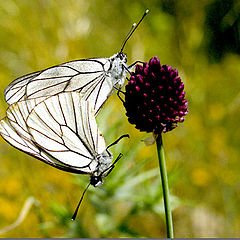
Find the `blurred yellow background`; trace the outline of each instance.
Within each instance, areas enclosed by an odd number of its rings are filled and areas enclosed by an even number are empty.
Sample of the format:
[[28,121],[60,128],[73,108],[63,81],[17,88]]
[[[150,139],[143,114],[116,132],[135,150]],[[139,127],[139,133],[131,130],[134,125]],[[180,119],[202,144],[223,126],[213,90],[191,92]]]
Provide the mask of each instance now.
[[[240,176],[240,130],[239,126],[240,108],[240,89],[239,85],[240,67],[240,5],[238,0],[160,0],[156,1],[138,0],[125,1],[51,0],[7,0],[0,2],[0,115],[2,119],[8,106],[4,100],[4,89],[11,81],[20,76],[71,60],[94,57],[109,57],[118,52],[125,36],[133,23],[139,20],[146,9],[150,9],[149,14],[125,46],[129,65],[137,60],[148,61],[151,57],[158,56],[162,64],[167,64],[178,69],[181,77],[185,84],[186,97],[189,102],[189,112],[184,123],[174,130],[163,135],[173,210],[174,229],[176,237],[240,237]],[[59,171],[15,149],[0,137],[0,237],[166,237],[161,187],[156,150],[156,146],[146,147],[141,141],[150,134],[141,133],[128,123],[121,101],[114,95],[108,101],[96,119],[108,145],[122,134],[129,133],[131,138],[122,140],[119,144],[111,149],[116,157],[120,151],[124,156],[102,186],[95,189],[91,186],[84,199],[76,221],[72,222],[70,218],[85,187],[89,180],[89,176],[80,176]]]

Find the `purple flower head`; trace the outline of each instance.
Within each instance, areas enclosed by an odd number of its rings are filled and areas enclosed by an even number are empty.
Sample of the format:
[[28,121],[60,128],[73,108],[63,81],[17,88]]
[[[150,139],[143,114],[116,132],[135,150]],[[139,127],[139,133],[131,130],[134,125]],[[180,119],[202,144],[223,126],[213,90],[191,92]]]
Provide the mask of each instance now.
[[137,129],[141,131],[152,132],[156,134],[170,131],[177,127],[177,122],[183,122],[185,118],[184,117],[188,112],[187,104],[188,104],[187,100],[185,99],[184,84],[178,75],[178,71],[167,65],[161,65],[158,56],[150,59],[149,63],[146,62],[142,65],[136,65],[135,72],[132,72],[129,82],[126,86],[125,99],[124,105],[126,109],[126,114],[130,123],[135,124]]

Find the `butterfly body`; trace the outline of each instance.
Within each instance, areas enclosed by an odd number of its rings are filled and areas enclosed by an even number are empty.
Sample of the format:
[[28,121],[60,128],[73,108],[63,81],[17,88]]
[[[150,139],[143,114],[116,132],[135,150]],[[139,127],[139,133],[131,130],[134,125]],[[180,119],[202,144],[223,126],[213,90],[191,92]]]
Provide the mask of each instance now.
[[126,78],[127,72],[126,70],[128,67],[126,63],[127,63],[127,58],[126,54],[122,53],[118,53],[109,58],[111,65],[111,67],[109,71],[108,70],[110,79],[113,79],[113,85],[117,87],[122,87]]

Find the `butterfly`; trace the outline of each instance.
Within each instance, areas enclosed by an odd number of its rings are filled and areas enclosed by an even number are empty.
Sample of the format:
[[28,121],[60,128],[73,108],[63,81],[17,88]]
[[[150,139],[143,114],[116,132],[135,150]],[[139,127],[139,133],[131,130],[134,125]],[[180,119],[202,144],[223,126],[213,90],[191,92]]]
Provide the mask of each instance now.
[[[103,136],[98,128],[94,114],[94,109],[90,102],[84,99],[79,92],[65,92],[53,96],[33,99],[23,100],[13,104],[7,109],[6,117],[0,121],[0,133],[4,139],[13,146],[26,153],[58,169],[69,172],[90,175],[90,181],[84,192],[77,208],[78,209],[84,194],[89,185],[96,187],[102,183],[102,178],[107,176],[114,167],[115,163],[122,157],[121,153],[114,162],[112,153],[108,149],[124,137],[129,137],[127,134],[123,135],[107,147]],[[75,219],[77,210],[73,219]]]
[[121,89],[125,81],[127,74],[130,70],[137,62],[129,66],[127,64],[127,57],[123,50],[126,43],[130,37],[147,14],[149,10],[147,9],[138,24],[134,24],[123,42],[120,52],[108,58],[94,58],[78,60],[65,63],[45,69],[45,70],[35,72],[18,78],[8,85],[4,93],[6,102],[10,105],[19,101],[41,97],[50,96],[64,92],[71,92],[75,91],[80,92],[82,97],[86,100],[91,102],[96,115],[98,113],[100,108],[112,93],[114,89]]

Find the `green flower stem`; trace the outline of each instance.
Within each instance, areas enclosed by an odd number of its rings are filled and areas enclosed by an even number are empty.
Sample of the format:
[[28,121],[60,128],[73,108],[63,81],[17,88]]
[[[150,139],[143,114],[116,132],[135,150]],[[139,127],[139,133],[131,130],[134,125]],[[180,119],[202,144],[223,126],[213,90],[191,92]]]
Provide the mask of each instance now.
[[165,160],[164,152],[162,144],[162,136],[160,135],[159,134],[156,140],[158,154],[160,171],[162,183],[163,194],[165,213],[166,222],[167,232],[167,237],[170,238],[174,238],[173,227],[172,217],[170,204],[170,200],[168,184],[167,172]]

